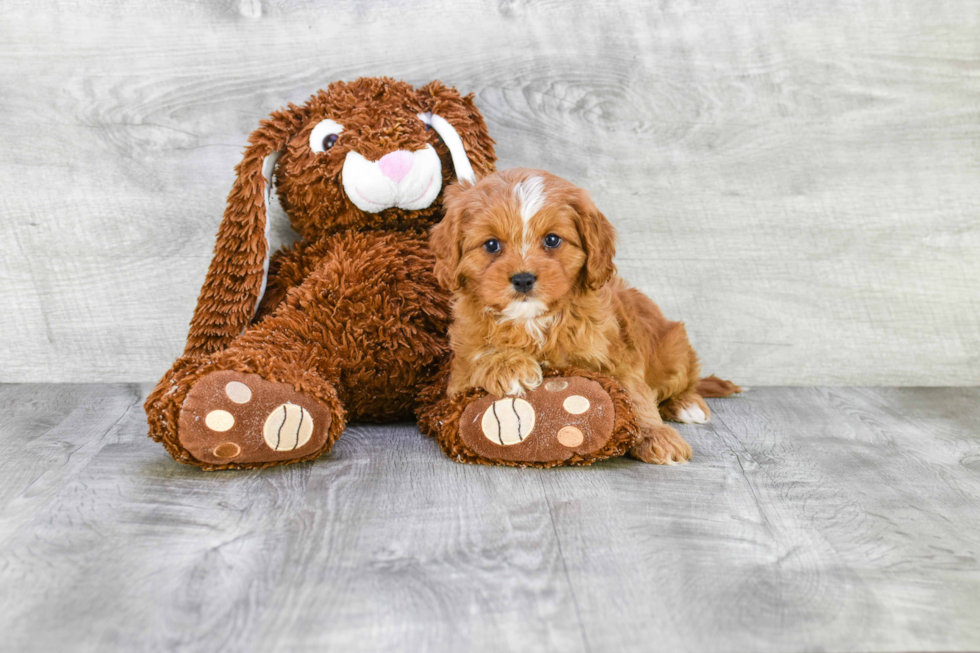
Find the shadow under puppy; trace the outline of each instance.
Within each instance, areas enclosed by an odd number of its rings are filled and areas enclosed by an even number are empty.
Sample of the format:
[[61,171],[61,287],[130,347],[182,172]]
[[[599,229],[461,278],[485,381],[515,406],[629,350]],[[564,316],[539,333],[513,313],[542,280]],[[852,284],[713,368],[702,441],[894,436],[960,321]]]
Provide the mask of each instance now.
[[616,231],[584,190],[545,171],[517,168],[491,174],[473,185],[458,184],[446,189],[444,219],[432,229],[430,245],[436,258],[435,274],[440,284],[455,293],[450,338],[454,356],[448,390],[450,396],[476,386],[495,396],[520,395],[541,385],[543,367],[572,366],[611,375],[630,393],[641,434],[629,454],[648,463],[670,464],[688,461],[693,453],[687,442],[663,420],[691,423],[707,422],[710,412],[702,396],[725,396],[742,391],[738,386],[715,377],[700,378],[700,365],[682,323],[667,320],[653,301],[624,282],[614,265]]

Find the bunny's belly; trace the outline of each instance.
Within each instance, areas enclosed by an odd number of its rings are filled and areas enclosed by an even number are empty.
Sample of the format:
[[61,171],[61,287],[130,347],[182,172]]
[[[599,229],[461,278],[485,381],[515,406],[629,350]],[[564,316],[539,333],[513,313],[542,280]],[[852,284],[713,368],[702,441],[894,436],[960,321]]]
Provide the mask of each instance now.
[[449,350],[447,332],[450,317],[449,294],[439,287],[433,275],[433,262],[424,234],[346,232],[329,237],[316,246],[318,257],[305,281],[289,291],[282,305],[255,327],[271,336],[297,341],[283,346],[295,360],[334,385],[351,421],[390,421],[413,418],[417,393],[433,379]]

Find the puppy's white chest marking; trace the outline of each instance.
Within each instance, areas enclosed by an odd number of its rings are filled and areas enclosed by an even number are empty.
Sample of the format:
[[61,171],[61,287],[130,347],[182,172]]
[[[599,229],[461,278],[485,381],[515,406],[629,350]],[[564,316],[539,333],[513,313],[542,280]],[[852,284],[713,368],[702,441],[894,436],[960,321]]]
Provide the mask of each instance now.
[[502,311],[502,315],[497,320],[502,323],[511,322],[522,325],[527,333],[539,347],[543,347],[547,339],[549,329],[554,321],[554,315],[545,315],[547,307],[543,301],[536,299],[512,302]]
[[518,300],[510,302],[502,312],[502,316],[501,321],[526,322],[524,321],[533,320],[541,316],[547,311],[547,307],[544,302],[539,299],[530,299],[522,301]]
[[548,331],[554,320],[553,316],[542,316],[536,318],[530,319],[524,322],[525,329],[530,336],[535,340],[539,347],[544,347],[545,342],[547,341]]

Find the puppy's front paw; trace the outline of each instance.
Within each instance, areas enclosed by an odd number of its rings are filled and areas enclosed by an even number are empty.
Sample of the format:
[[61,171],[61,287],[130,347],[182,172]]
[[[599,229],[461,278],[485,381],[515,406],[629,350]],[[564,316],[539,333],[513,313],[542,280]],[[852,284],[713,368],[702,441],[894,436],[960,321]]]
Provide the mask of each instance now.
[[638,441],[630,450],[631,456],[647,463],[671,465],[689,461],[692,456],[692,450],[690,446],[674,428],[664,425],[642,429]]
[[496,374],[486,375],[482,386],[489,394],[497,396],[524,396],[525,391],[531,391],[539,387],[542,381],[542,371],[539,364],[532,360],[528,360],[512,364]]

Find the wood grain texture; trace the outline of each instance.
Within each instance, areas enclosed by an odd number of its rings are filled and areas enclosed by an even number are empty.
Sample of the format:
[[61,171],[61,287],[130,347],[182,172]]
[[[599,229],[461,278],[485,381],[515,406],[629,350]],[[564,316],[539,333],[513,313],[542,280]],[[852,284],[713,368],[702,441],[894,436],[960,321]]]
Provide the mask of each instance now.
[[[418,84],[437,77],[477,95],[504,165],[544,167],[588,188],[621,231],[620,270],[676,319],[684,319],[707,368],[746,384],[845,384],[946,385],[980,383],[980,44],[980,15],[975,2],[906,0],[756,3],[728,0],[657,2],[599,0],[424,3],[350,0],[325,5],[304,0],[118,3],[113,1],[6,0],[0,8],[0,164],[5,189],[0,195],[0,381],[148,381],[157,379],[179,352],[207,265],[234,167],[257,120],[288,101],[298,102],[331,80],[386,74]],[[282,223],[277,238],[290,238]]]
[[668,469],[619,458],[587,468],[528,470],[457,465],[412,426],[351,427],[328,457],[312,463],[248,472],[205,473],[175,463],[147,438],[139,399],[149,386],[0,386],[0,649],[23,652],[128,650],[247,651],[313,650],[376,651],[968,651],[980,649],[980,481],[980,389],[761,388],[735,399],[710,401],[715,414],[708,426],[680,426],[696,451],[693,463]]

